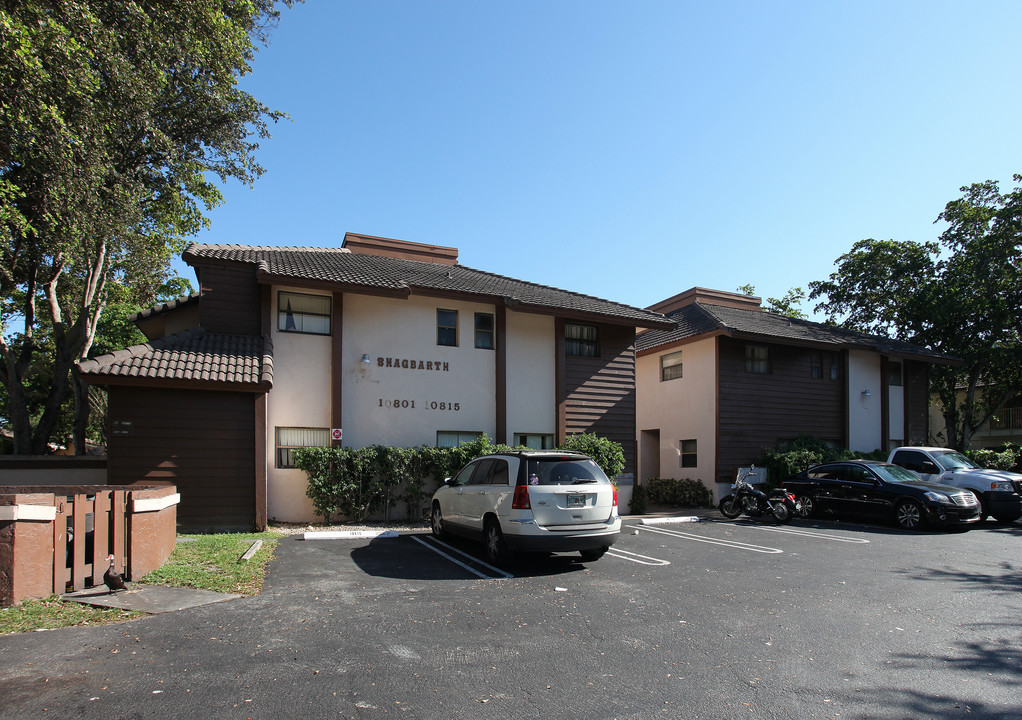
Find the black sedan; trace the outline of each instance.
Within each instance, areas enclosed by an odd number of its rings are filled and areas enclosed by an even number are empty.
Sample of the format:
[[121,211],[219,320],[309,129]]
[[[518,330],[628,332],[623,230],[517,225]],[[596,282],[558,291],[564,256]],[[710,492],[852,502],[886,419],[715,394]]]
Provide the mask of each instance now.
[[926,525],[966,527],[980,519],[980,506],[974,494],[966,489],[920,481],[915,475],[896,465],[877,461],[855,460],[818,465],[789,478],[782,483],[785,489],[797,496],[801,507],[800,513],[804,518],[816,514],[829,513],[886,521],[893,520],[903,529],[918,529]]

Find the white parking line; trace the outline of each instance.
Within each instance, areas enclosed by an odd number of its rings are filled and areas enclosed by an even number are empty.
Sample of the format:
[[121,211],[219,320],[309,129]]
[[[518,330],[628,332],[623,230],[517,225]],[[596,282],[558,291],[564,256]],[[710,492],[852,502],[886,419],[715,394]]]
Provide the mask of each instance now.
[[796,535],[856,544],[869,544],[870,540],[862,538],[853,538],[842,536],[832,535],[821,532],[815,532],[811,530],[791,527],[766,527],[750,524],[741,524],[741,526],[754,528],[766,531]]
[[462,562],[450,555],[442,551],[432,544],[435,543],[463,556],[470,559],[474,562],[490,570],[496,575],[506,578],[512,578],[515,576],[505,572],[482,561],[475,557],[441,541],[432,538],[429,543],[416,536],[412,535],[411,538],[429,549],[468,571],[483,579],[494,579],[494,577],[480,572],[474,568]]
[[671,564],[670,561],[658,559],[619,549],[611,549],[605,554],[615,557],[646,565],[657,566],[666,566]]
[[648,532],[652,532],[695,541],[727,547],[734,549],[767,554],[780,554],[784,552],[781,549],[755,545],[727,540],[709,538],[704,536],[672,530],[654,527],[638,526],[631,526]]

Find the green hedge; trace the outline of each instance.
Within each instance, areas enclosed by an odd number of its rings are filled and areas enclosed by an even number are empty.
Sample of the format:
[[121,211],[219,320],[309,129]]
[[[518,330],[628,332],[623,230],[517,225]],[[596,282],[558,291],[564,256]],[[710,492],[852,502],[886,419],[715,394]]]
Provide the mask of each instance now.
[[[408,518],[416,521],[417,511],[446,477],[450,477],[471,460],[481,455],[513,450],[510,446],[493,444],[485,434],[477,439],[454,448],[436,448],[432,447],[400,448],[375,445],[364,448],[302,448],[294,451],[295,466],[309,476],[306,494],[312,501],[315,511],[327,521],[333,516],[342,516],[349,521],[362,522],[382,509],[388,509],[400,502],[406,503]],[[612,478],[624,468],[624,454],[620,444],[591,434],[568,436],[560,449],[585,452]]]
[[649,502],[656,504],[684,507],[709,507],[712,503],[712,495],[700,480],[663,478],[653,477],[647,479],[644,484],[646,488]]
[[1011,443],[1007,443],[999,450],[987,450],[983,449],[967,451],[966,455],[980,466],[984,468],[1018,472],[1022,472],[1022,447]]

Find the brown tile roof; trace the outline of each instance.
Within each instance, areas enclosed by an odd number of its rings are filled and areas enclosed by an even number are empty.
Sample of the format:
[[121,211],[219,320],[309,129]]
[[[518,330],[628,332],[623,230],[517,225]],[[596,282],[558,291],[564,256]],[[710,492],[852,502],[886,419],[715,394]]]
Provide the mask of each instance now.
[[192,304],[199,303],[200,292],[194,292],[189,295],[185,295],[159,305],[145,309],[128,317],[130,322],[135,322],[168,312]]
[[505,301],[509,307],[517,306],[546,310],[568,315],[589,316],[609,322],[647,327],[667,328],[669,324],[662,314],[599,298],[515,279],[459,265],[450,265],[355,253],[342,249],[192,244],[183,255],[183,260],[193,265],[211,261],[254,264],[262,282],[302,281],[333,284],[350,291],[382,291],[405,295],[412,293],[455,293]]
[[636,340],[636,352],[646,351],[671,343],[709,333],[716,333],[762,341],[836,348],[854,348],[874,350],[886,354],[898,354],[939,363],[956,363],[957,359],[916,344],[857,332],[830,325],[785,316],[760,310],[746,309],[694,302],[667,315],[676,324],[672,330],[653,330],[639,335]]
[[239,386],[238,389],[267,390],[271,387],[273,378],[272,339],[264,337],[210,333],[200,328],[195,328],[81,362],[78,366],[80,375],[88,382],[95,384],[126,384],[159,378],[161,386],[195,386],[215,383],[221,387],[225,384]]

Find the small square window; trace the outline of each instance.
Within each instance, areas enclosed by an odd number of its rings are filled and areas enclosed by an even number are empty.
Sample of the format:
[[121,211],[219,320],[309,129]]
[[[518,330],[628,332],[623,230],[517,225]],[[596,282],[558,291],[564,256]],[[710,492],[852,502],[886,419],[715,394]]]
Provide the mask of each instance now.
[[598,330],[596,326],[565,323],[566,355],[576,357],[599,357]]
[[661,356],[661,381],[677,379],[682,377],[682,351],[679,351]]
[[437,309],[437,345],[457,347],[458,343],[458,335],[457,331],[458,317],[458,310]]
[[680,467],[685,468],[693,468],[697,467],[697,440],[692,439],[688,440],[682,440],[680,443]]
[[494,315],[487,313],[475,313],[475,348],[484,349],[494,349]]
[[276,445],[276,468],[295,468],[293,453],[297,448],[314,447],[328,447],[330,441],[329,430],[325,428],[307,428],[277,427],[275,431]]
[[278,331],[327,335],[331,334],[331,297],[287,292],[278,292]]
[[745,345],[745,368],[746,372],[761,374],[767,374],[770,372],[769,359],[769,347],[760,345]]

